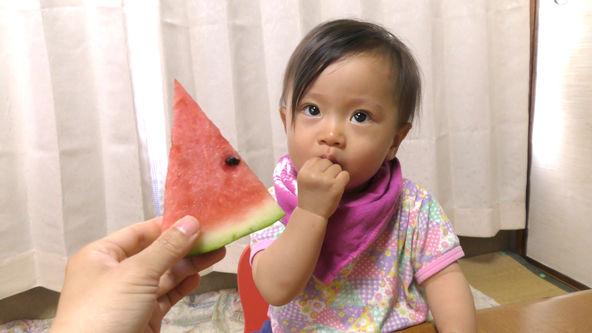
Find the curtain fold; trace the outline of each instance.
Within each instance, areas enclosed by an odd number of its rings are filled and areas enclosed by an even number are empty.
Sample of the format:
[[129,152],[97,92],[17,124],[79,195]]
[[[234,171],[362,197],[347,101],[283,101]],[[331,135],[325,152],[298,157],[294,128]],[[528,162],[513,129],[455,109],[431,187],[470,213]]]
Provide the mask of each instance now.
[[[173,80],[180,81],[268,187],[275,162],[287,151],[284,132],[278,111],[284,67],[297,43],[314,25],[333,18],[360,18],[382,24],[408,44],[418,59],[423,76],[422,111],[399,153],[404,175],[426,187],[441,203],[460,235],[490,237],[500,230],[524,228],[527,151],[529,71],[529,1],[361,1],[282,1],[138,0],[29,0],[0,3],[0,274],[0,298],[37,286],[60,290],[66,258],[87,243],[124,226],[154,216],[161,205],[169,131],[171,119]],[[212,269],[233,272],[245,241],[229,245],[227,258]],[[129,26],[142,16],[147,29],[143,35]],[[140,84],[149,81],[158,94]]]
[[1,126],[0,171],[2,182],[0,193],[0,299],[36,286],[60,290],[66,259],[86,244],[135,221],[140,221],[154,214],[150,191],[149,173],[142,171],[148,160],[142,162],[135,117],[121,6],[107,0],[90,5],[80,1],[24,1],[5,3],[0,8],[0,74],[2,85],[0,92],[0,122]]

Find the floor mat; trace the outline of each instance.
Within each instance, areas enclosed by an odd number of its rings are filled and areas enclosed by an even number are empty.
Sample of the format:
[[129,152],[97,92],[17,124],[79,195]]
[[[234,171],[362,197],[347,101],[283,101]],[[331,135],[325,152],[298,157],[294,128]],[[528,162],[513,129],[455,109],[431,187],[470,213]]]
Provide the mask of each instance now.
[[197,295],[190,295],[185,297],[171,309],[163,321],[163,325],[161,329],[162,333],[208,332],[243,332],[244,326],[243,312],[238,292],[234,289],[222,289],[224,290],[215,291]]
[[548,276],[541,276],[534,271],[530,269],[524,264],[515,259],[512,255],[505,252],[497,252],[495,253],[487,254],[474,257],[461,259],[459,263],[467,279],[472,286],[494,299],[502,305],[515,303],[565,294],[569,292],[550,282]]

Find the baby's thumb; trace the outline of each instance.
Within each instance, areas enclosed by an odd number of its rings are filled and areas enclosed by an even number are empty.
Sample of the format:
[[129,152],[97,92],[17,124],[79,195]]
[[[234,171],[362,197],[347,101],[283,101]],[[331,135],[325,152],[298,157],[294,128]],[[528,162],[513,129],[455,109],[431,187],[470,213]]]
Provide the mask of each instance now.
[[149,246],[144,250],[138,254],[136,259],[142,266],[150,269],[150,271],[155,272],[160,276],[167,270],[173,266],[187,254],[194,244],[196,239],[199,234],[199,223],[193,216],[185,216],[179,220],[170,228],[164,232]]

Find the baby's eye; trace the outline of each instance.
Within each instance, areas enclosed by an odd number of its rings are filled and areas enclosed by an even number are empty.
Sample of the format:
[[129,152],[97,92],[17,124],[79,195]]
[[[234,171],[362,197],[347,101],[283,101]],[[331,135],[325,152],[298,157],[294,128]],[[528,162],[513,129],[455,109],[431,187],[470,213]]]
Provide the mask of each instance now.
[[359,111],[355,112],[351,119],[353,122],[362,123],[363,123],[370,119],[370,117],[367,112],[362,111]]
[[315,117],[319,115],[320,115],[320,110],[317,106],[313,105],[308,105],[303,108],[303,113],[308,116],[311,116]]

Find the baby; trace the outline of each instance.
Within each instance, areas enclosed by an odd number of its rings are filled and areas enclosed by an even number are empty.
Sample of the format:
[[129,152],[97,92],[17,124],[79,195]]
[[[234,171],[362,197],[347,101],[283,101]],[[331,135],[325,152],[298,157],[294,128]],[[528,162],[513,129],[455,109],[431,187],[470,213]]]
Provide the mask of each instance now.
[[318,26],[305,36],[292,55],[285,72],[280,111],[288,142],[288,155],[281,158],[274,172],[274,196],[287,214],[285,218],[251,236],[251,260],[254,280],[263,297],[270,303],[269,315],[273,332],[320,331],[390,332],[424,322],[430,308],[439,332],[476,332],[474,304],[468,284],[457,262],[464,254],[450,222],[435,199],[423,188],[401,176],[401,166],[396,157],[397,150],[411,128],[411,123],[420,101],[421,82],[418,67],[409,49],[394,35],[377,25],[353,20],[336,20]]

